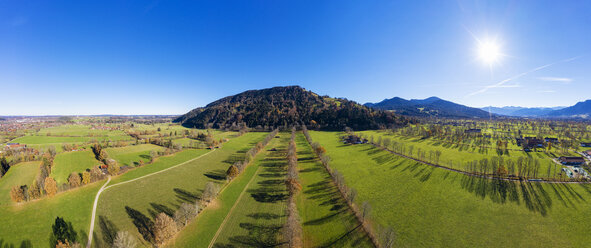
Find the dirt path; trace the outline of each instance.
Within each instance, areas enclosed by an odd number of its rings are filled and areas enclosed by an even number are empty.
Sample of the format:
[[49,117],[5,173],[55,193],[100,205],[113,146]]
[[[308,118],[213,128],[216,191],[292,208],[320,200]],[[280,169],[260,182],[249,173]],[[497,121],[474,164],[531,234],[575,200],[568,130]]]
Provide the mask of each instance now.
[[111,185],[106,187],[106,185],[110,182],[111,178],[110,176],[107,181],[97,193],[94,203],[90,226],[90,229],[87,243],[86,248],[90,248],[92,243],[94,226],[95,220],[96,211],[100,194],[104,191],[112,187],[117,186],[135,181],[151,176],[167,171],[186,164],[194,161],[206,155],[210,154],[217,150],[213,150],[194,158],[189,160],[170,167],[165,169],[148,174],[137,178],[122,182]]
[[248,183],[240,194],[236,201],[224,219],[220,226],[216,232],[209,245],[208,244],[208,248],[212,248],[215,243],[225,224],[231,215],[238,204],[250,185],[254,180],[258,174],[261,168],[260,165]]
[[87,244],[86,248],[90,248],[92,241],[93,234],[92,236],[92,234],[94,230],[94,225],[96,213],[96,210],[98,202],[99,197],[102,192],[105,188],[108,183],[110,182],[111,178],[110,176],[109,176],[107,181],[98,191],[94,201],[92,214],[90,228],[89,233],[90,233]]

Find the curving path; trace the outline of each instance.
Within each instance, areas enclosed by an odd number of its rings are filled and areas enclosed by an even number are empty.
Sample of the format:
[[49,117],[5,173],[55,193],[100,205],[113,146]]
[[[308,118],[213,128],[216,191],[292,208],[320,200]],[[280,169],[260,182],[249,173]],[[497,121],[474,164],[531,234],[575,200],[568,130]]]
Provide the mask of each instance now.
[[186,164],[196,160],[213,152],[217,150],[214,149],[206,153],[194,158],[189,160],[167,168],[162,170],[151,173],[137,178],[107,186],[111,179],[110,175],[105,184],[101,188],[97,193],[93,206],[93,210],[91,220],[89,233],[86,248],[90,248],[92,243],[96,211],[100,194],[104,191],[112,187],[117,186],[135,181],[154,175],[167,171]]

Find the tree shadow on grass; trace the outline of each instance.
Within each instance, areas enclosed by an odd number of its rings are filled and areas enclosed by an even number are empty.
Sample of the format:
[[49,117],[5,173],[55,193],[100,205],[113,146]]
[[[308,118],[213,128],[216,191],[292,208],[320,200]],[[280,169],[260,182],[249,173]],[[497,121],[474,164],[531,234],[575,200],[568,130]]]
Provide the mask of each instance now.
[[136,227],[138,231],[147,242],[153,243],[154,241],[154,235],[153,231],[154,223],[150,218],[143,214],[139,211],[132,208],[128,206],[125,207],[127,213]]
[[197,194],[195,193],[190,192],[186,190],[178,188],[174,188],[173,190],[178,198],[184,202],[191,203],[195,203],[199,198]]
[[248,231],[248,235],[235,236],[229,238],[230,243],[234,244],[238,247],[248,247],[265,248],[278,247],[282,246],[285,242],[279,241],[278,237],[282,228],[282,225],[263,225],[248,223],[240,223],[240,227]]
[[152,206],[153,210],[147,210],[149,211],[151,216],[155,219],[158,214],[160,213],[164,213],[169,216],[173,216],[175,211],[169,207],[165,205],[152,202],[152,203],[149,204]]
[[218,169],[219,170],[215,170],[204,173],[204,177],[205,176],[214,180],[218,180],[218,181],[222,180],[226,180],[226,174],[224,170]]
[[[28,240],[23,240],[18,247],[20,248],[33,248],[33,245],[31,241],[31,240],[26,239]],[[15,248],[18,246],[16,246],[13,244],[7,242],[0,238],[0,248]]]
[[119,230],[118,229],[114,224],[113,222],[109,220],[106,216],[101,215],[100,217],[99,215],[99,226],[101,230],[102,235],[102,239],[106,245],[111,246],[113,243]]

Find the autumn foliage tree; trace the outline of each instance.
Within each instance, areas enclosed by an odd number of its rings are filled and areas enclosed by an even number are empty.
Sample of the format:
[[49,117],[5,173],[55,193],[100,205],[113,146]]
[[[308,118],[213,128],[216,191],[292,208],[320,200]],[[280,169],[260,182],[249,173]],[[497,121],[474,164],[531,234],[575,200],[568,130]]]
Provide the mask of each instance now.
[[76,187],[80,186],[81,183],[81,179],[78,173],[76,172],[74,172],[69,176],[68,181],[71,187]]
[[48,196],[54,196],[57,192],[57,185],[56,181],[52,178],[50,177],[48,177],[45,179],[44,188]]
[[162,213],[158,214],[154,223],[154,236],[156,244],[162,244],[174,236],[178,232],[177,226],[174,220],[166,214],[162,212]]

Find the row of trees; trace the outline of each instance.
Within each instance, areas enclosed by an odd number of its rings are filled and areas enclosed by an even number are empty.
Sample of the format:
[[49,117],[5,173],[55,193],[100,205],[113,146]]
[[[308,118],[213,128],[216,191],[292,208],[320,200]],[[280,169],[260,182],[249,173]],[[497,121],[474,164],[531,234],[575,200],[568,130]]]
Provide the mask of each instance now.
[[287,154],[287,161],[288,163],[286,184],[289,194],[287,202],[288,205],[287,210],[287,221],[284,227],[284,235],[288,245],[291,248],[297,248],[302,247],[302,235],[303,233],[295,198],[301,189],[302,188],[300,183],[298,174],[297,151],[295,140],[296,134],[295,128],[292,128],[291,137],[288,147]]
[[242,173],[247,166],[255,157],[259,152],[263,150],[266,145],[276,136],[279,131],[278,129],[275,129],[265,137],[264,141],[259,142],[247,152],[243,161],[237,161],[227,169],[226,174],[226,179],[232,180],[236,177],[241,173]]
[[347,186],[343,175],[337,169],[332,169],[330,165],[331,159],[326,153],[326,149],[317,142],[314,143],[306,127],[303,125],[302,130],[306,139],[311,146],[325,168],[331,177],[334,183],[337,187],[341,195],[346,201],[353,212],[354,213],[373,243],[378,247],[391,248],[393,245],[395,237],[395,233],[391,227],[384,228],[380,228],[385,230],[378,235],[377,234],[369,223],[368,217],[370,216],[371,206],[367,201],[363,202],[360,207],[357,207],[355,201],[357,194],[356,190]]

